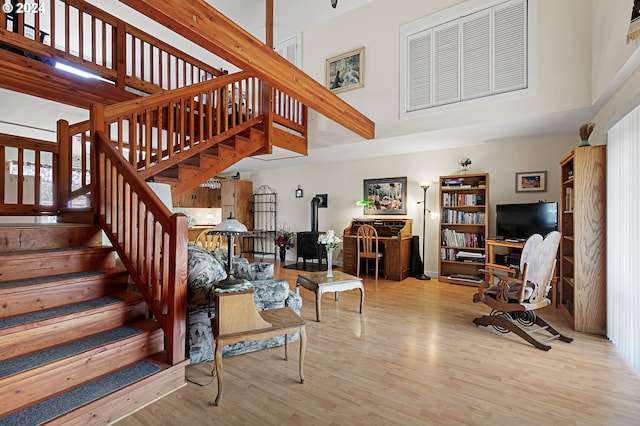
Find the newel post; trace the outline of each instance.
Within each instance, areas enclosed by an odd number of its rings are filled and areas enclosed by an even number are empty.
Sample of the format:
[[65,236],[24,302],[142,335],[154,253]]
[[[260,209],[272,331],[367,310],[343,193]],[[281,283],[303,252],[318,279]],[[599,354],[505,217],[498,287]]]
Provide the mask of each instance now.
[[72,165],[72,142],[71,140],[68,121],[62,119],[57,121],[58,166],[56,172],[57,173],[55,185],[56,189],[56,200],[58,210],[66,209],[69,205],[71,187]]
[[98,144],[98,132],[104,132],[105,127],[104,112],[104,106],[100,104],[92,104],[90,111],[90,132],[91,138],[90,161],[91,185],[91,191],[92,205],[99,217],[105,207],[101,205],[99,180],[98,175],[99,171],[98,166],[99,160],[97,150],[96,148]]
[[188,248],[188,218],[182,214],[173,214],[170,219],[169,238],[170,242],[168,253],[175,253],[175,257],[171,259],[163,259],[163,262],[168,262],[169,267],[168,280],[168,316],[165,323],[166,352],[167,362],[173,365],[183,361],[186,355],[186,324],[187,318],[186,303]]

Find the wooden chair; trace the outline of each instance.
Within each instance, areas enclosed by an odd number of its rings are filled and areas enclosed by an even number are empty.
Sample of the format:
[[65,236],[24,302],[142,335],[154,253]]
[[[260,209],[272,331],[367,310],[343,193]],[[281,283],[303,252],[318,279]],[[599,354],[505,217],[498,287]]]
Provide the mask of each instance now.
[[289,334],[299,333],[299,341],[300,347],[298,368],[300,383],[304,383],[304,375],[303,370],[306,347],[306,322],[289,307],[258,311],[255,305],[253,294],[254,289],[228,292],[214,291],[215,316],[212,322],[212,328],[214,351],[214,368],[211,375],[217,375],[218,392],[213,404],[217,406],[221,402],[223,387],[223,381],[222,350],[223,346],[247,340],[261,340],[284,334],[285,361],[288,359]]
[[[545,351],[552,347],[545,343],[556,338],[568,343],[574,340],[562,334],[534,311],[551,304],[547,296],[553,282],[557,255],[561,234],[554,230],[544,238],[538,234],[531,236],[526,242],[523,248],[519,270],[507,275],[498,275],[494,270],[483,270],[486,279],[479,287],[473,298],[474,303],[482,302],[492,308],[491,313],[472,320],[477,326],[492,326],[501,333],[513,332],[534,346]],[[534,333],[546,332],[550,334],[539,340],[534,337]]]
[[223,248],[223,236],[221,235],[210,234],[209,232],[213,230],[213,228],[209,229],[206,229],[201,232],[198,235],[195,240],[195,243],[203,248],[208,251],[212,251],[214,250]]
[[375,259],[375,279],[378,280],[379,261],[384,257],[384,253],[379,250],[378,235],[375,227],[368,225],[361,225],[358,229],[356,234],[357,236],[357,276],[360,277],[360,269],[361,259],[366,259],[367,270],[369,263],[369,259]]

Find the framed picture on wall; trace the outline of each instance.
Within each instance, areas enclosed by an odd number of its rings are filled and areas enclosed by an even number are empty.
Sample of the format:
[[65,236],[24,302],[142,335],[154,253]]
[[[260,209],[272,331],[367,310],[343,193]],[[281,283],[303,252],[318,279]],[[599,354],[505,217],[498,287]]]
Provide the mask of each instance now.
[[395,178],[390,178],[372,179],[364,180],[364,199],[369,203],[364,208],[366,214],[370,215],[379,214],[407,214],[406,204],[407,188],[407,177],[397,177]]
[[327,88],[336,93],[356,88],[363,87],[364,83],[364,47],[358,49],[330,58],[326,60],[326,80]]
[[546,182],[547,172],[545,171],[539,171],[535,172],[522,172],[516,173],[516,192],[547,192],[547,186]]

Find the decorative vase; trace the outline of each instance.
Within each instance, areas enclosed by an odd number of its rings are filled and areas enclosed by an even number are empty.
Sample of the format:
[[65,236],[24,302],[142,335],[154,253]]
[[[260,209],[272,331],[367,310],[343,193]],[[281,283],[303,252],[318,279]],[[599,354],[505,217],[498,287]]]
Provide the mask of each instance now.
[[333,277],[332,266],[332,253],[333,249],[327,247],[327,275],[325,275],[329,278]]
[[285,261],[286,257],[286,248],[285,246],[281,246],[279,247],[280,251],[279,250],[280,257],[280,261],[283,262]]
[[591,145],[589,143],[588,140],[582,140],[578,146],[580,147],[589,146]]

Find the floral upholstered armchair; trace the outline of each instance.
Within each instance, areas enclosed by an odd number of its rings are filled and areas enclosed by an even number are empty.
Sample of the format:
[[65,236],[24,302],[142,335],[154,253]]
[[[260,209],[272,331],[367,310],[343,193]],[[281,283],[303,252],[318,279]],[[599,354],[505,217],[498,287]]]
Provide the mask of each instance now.
[[[193,243],[188,245],[187,303],[188,314],[188,355],[192,364],[196,364],[213,360],[211,321],[215,314],[212,295],[212,288],[214,284],[226,278],[226,250],[217,250],[211,253]],[[289,307],[299,315],[301,306],[301,297],[291,290],[286,280],[274,278],[273,263],[250,263],[246,258],[234,257],[232,265],[232,273],[237,278],[244,278],[254,286],[254,303],[259,310]],[[230,356],[282,345],[284,344],[284,334],[273,338],[261,341],[246,341],[223,347],[223,356]],[[298,335],[291,335],[289,341],[298,340]]]

